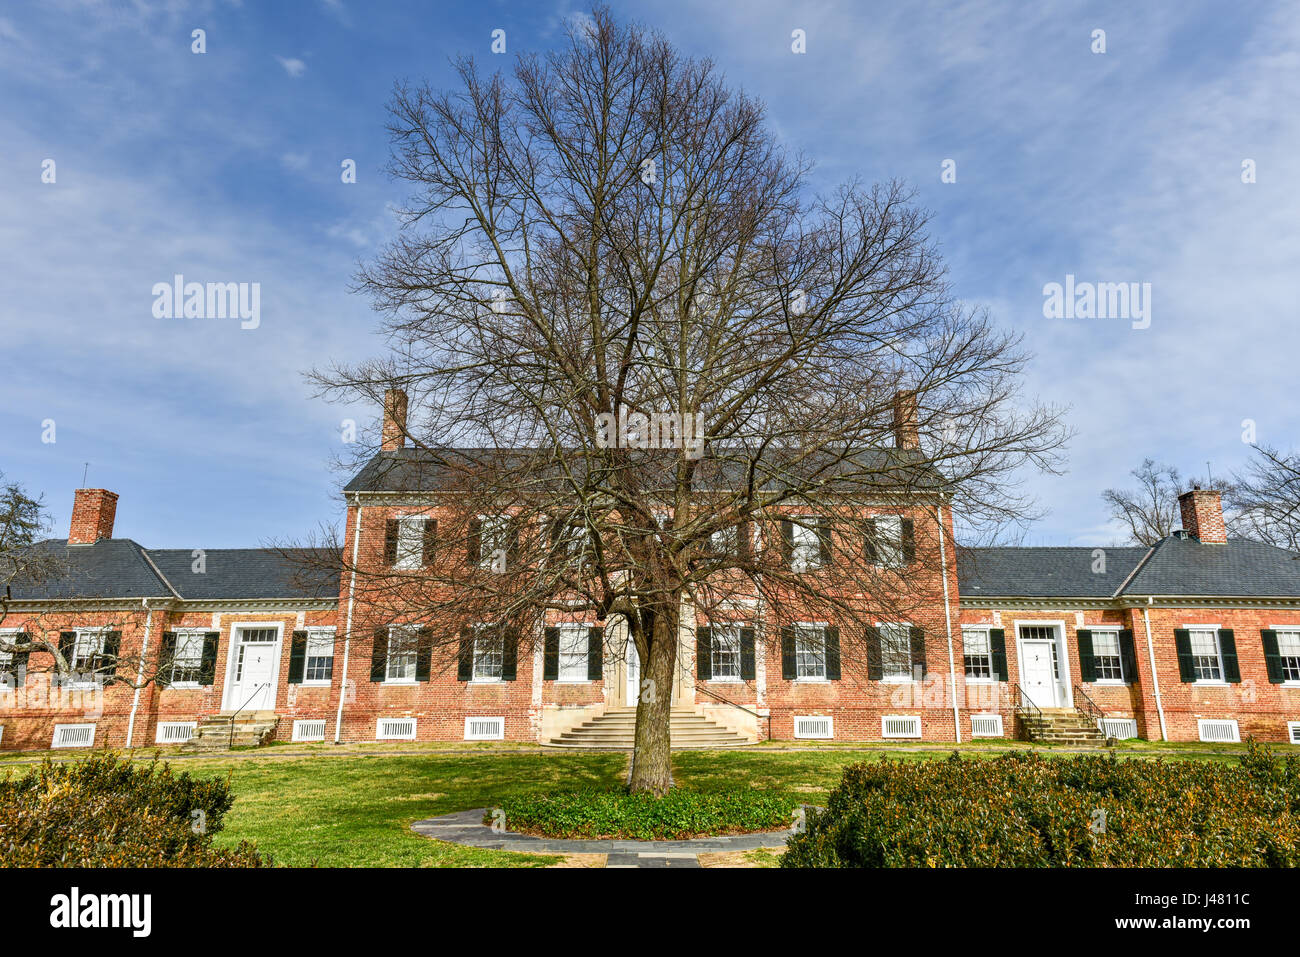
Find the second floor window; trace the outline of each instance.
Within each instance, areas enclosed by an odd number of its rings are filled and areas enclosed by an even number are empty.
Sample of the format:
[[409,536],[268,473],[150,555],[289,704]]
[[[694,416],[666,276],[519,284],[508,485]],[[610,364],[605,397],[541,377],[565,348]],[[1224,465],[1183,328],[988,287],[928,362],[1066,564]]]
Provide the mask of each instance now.
[[824,534],[820,520],[816,518],[803,518],[790,523],[790,537],[791,567],[794,572],[801,572],[815,570],[821,568],[823,564]]
[[404,570],[414,570],[423,567],[425,519],[421,517],[399,518],[395,567]]

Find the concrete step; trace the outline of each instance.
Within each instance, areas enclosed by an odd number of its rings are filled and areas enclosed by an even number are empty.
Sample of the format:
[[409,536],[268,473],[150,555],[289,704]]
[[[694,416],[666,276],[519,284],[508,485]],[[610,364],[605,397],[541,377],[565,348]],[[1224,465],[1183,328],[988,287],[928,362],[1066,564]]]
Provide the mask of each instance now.
[[[548,746],[581,749],[631,750],[634,745],[636,714],[633,709],[614,711],[588,720],[548,741]],[[754,743],[750,739],[689,710],[672,709],[669,724],[670,746],[676,750],[721,748],[743,746]]]

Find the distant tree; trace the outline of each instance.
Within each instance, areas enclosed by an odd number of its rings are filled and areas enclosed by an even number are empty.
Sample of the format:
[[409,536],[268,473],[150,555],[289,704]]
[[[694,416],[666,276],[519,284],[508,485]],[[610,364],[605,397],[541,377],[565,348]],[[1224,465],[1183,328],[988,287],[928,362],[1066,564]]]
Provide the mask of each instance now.
[[1127,526],[1130,543],[1151,546],[1182,525],[1177,497],[1182,489],[1182,479],[1177,468],[1146,458],[1139,467],[1130,473],[1139,482],[1136,489],[1106,489],[1101,497],[1110,509],[1111,518]]
[[1271,447],[1256,447],[1254,457],[1242,471],[1234,474],[1233,480],[1225,490],[1225,507],[1229,513],[1229,526],[1233,532],[1244,537],[1300,552],[1300,453],[1283,453]]

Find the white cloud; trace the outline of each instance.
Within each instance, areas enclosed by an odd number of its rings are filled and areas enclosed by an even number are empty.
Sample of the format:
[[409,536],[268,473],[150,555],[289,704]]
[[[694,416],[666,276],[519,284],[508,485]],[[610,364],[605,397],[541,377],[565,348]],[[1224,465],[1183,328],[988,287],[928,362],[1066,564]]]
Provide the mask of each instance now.
[[286,169],[294,171],[301,171],[307,169],[310,164],[310,155],[305,152],[286,152],[280,156],[281,163]]
[[277,55],[276,59],[280,64],[288,75],[293,78],[299,78],[304,75],[307,66],[303,60],[295,58],[286,58]]

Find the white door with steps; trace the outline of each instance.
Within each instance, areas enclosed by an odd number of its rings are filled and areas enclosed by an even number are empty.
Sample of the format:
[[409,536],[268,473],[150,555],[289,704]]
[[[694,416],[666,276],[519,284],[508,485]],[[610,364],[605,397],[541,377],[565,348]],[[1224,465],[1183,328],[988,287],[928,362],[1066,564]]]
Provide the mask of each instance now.
[[245,628],[234,628],[237,640],[233,673],[225,710],[247,712],[274,710],[280,644],[278,629],[273,627]]
[[1041,708],[1053,708],[1058,706],[1057,689],[1058,684],[1054,672],[1051,640],[1035,640],[1022,640],[1020,645],[1021,655],[1020,668],[1023,691],[1033,704]]

